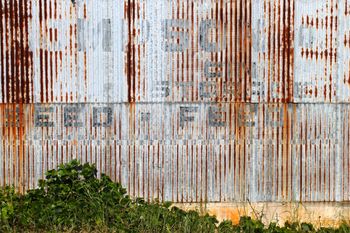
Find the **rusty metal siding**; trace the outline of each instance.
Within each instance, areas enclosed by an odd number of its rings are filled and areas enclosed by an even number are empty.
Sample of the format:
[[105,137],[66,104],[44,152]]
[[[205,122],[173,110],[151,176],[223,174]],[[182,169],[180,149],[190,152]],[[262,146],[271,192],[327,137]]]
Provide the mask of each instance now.
[[1,103],[28,103],[31,101],[33,88],[32,86],[33,62],[32,52],[30,50],[28,45],[29,29],[28,25],[31,17],[30,6],[27,2],[15,1],[1,1],[0,5],[1,25],[0,34],[1,41],[0,45],[1,55],[0,59],[1,77],[1,85],[0,89],[1,93],[0,100]]
[[294,47],[296,46],[294,42],[295,32],[294,18],[297,11],[294,11],[295,1],[291,0],[285,0],[283,1],[255,1],[252,5],[253,13],[252,21],[253,27],[252,31],[253,35],[252,54],[252,86],[255,90],[252,96],[252,102],[295,102],[294,95],[294,72],[293,68],[294,60]]
[[297,8],[300,9],[296,14],[296,23],[299,27],[296,35],[296,39],[295,43],[298,45],[296,51],[297,58],[295,63],[296,75],[296,83],[299,87],[302,83],[304,91],[299,92],[297,98],[306,102],[338,102],[340,96],[348,93],[337,93],[339,89],[338,86],[348,85],[341,80],[343,75],[341,72],[338,72],[338,67],[346,64],[346,60],[338,60],[338,54],[343,47],[344,42],[343,38],[339,37],[338,25],[341,20],[337,19],[343,15],[345,11],[341,11],[338,6],[346,4],[347,0],[342,2],[328,0],[326,1],[321,1],[316,4],[309,2],[306,3],[302,1],[297,2]]
[[[181,202],[218,201],[242,201],[248,198],[253,201],[286,201],[291,200],[314,201],[347,201],[349,196],[349,125],[350,109],[348,105],[321,104],[261,104],[227,103],[215,104],[153,103],[136,105],[130,104],[48,104],[24,105],[20,111],[25,123],[21,125],[17,122],[8,122],[2,117],[0,121],[7,125],[1,135],[0,160],[1,184],[13,182],[26,188],[33,187],[36,183],[36,178],[42,177],[43,172],[73,158],[97,163],[98,168],[126,186],[131,194],[151,198]],[[32,118],[36,111],[38,116],[49,116],[49,121],[41,121],[40,117]],[[70,114],[79,112],[79,117],[72,121],[74,115]],[[21,140],[15,135],[23,134]]]
[[316,1],[292,0],[177,1],[135,0],[35,0],[28,1],[0,0],[1,27],[0,144],[0,185],[15,184],[21,191],[34,187],[46,171],[73,158],[96,163],[99,169],[124,185],[131,195],[181,202],[290,201],[350,201],[350,159],[349,50],[350,39],[348,18],[350,5],[346,0],[320,0]]

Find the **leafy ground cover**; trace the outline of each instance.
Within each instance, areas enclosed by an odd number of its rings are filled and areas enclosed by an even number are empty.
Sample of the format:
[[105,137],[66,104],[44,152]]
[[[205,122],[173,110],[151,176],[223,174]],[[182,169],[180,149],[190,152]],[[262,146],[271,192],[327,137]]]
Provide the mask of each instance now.
[[108,176],[102,174],[101,178],[97,178],[97,170],[95,166],[90,164],[80,164],[76,159],[66,164],[61,165],[55,170],[47,171],[45,180],[39,180],[39,187],[22,194],[16,193],[14,187],[6,187],[0,188],[0,232],[189,232],[217,232],[227,233],[231,232],[268,233],[350,233],[350,226],[344,223],[339,228],[324,228],[316,229],[309,223],[292,223],[286,222],[283,228],[274,223],[265,226],[261,221],[246,217],[242,217],[238,225],[233,225],[231,221],[224,221],[220,223],[214,216],[202,215],[195,211],[185,211],[171,205],[171,203],[145,202],[142,198],[133,199],[127,195],[126,190],[118,183],[113,182]]

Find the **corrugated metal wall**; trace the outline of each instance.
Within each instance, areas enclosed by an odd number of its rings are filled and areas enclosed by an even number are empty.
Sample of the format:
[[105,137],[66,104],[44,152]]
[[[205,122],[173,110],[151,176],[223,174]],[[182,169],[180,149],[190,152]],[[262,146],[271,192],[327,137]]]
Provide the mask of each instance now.
[[350,3],[346,0],[218,0],[124,0],[0,0],[1,27],[0,144],[0,185],[14,184],[22,190],[34,187],[45,171],[73,158],[96,163],[99,169],[124,185],[132,195],[181,202],[286,201],[350,201]]

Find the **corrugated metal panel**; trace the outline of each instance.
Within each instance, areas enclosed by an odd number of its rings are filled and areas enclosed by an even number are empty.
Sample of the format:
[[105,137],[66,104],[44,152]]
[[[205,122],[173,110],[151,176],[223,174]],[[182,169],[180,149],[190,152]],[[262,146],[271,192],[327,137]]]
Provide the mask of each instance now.
[[132,195],[182,202],[228,202],[249,200],[254,201],[350,201],[349,119],[350,115],[349,61],[350,27],[347,22],[350,6],[346,0],[323,0],[319,1],[289,0],[182,1],[50,0],[21,1],[15,0],[0,0],[1,28],[0,140],[0,185],[13,183],[22,190],[34,187],[45,171],[76,157],[84,161],[96,162],[99,169],[126,186]]
[[1,134],[2,142],[0,149],[1,156],[0,161],[1,184],[14,182],[18,185],[28,188],[36,184],[35,179],[42,176],[44,171],[73,158],[95,162],[100,170],[105,172],[126,186],[132,195],[183,202],[202,201],[242,201],[248,198],[253,201],[283,201],[292,200],[315,201],[346,201],[349,197],[349,177],[350,159],[349,161],[350,106],[329,104],[251,104],[237,103],[213,104],[153,103],[136,105],[130,104],[48,104],[24,105],[2,108],[2,116],[17,114],[22,121],[12,122],[5,118],[1,119],[3,130]]

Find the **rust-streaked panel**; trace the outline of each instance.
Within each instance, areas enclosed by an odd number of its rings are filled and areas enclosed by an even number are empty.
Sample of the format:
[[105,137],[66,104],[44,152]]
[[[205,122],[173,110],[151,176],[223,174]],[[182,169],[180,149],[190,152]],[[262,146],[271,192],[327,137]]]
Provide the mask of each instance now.
[[[349,179],[350,162],[349,157],[349,125],[350,109],[348,105],[319,104],[247,104],[243,103],[229,104],[187,104],[183,103],[173,104],[135,104],[47,104],[25,105],[21,111],[19,106],[2,106],[3,116],[8,112],[23,119],[12,123],[5,117],[1,118],[2,128],[7,128],[1,134],[0,160],[1,184],[13,182],[26,188],[33,187],[45,171],[73,158],[97,163],[98,168],[126,186],[131,194],[148,198],[156,198],[178,202],[226,202],[250,200],[257,201],[348,201],[350,192]],[[17,158],[17,154],[22,154],[23,160],[21,165]],[[19,132],[24,132],[21,140],[15,137]]]
[[126,186],[131,195],[182,202],[286,201],[350,201],[349,119],[350,115],[349,57],[350,51],[349,17],[350,5],[347,0],[260,0],[148,1],[134,0],[38,0],[34,1],[0,0],[1,19],[0,152],[0,185],[13,183],[22,191],[35,186],[45,171],[73,158],[97,163],[98,168]]
[[331,0],[310,1],[296,0],[255,1],[229,0],[213,1],[123,1],[107,0],[102,2],[81,0],[73,2],[68,0],[28,1],[24,2],[1,0],[2,21],[1,42],[2,78],[1,103],[32,102],[40,103],[109,102],[236,102],[329,103],[348,102],[350,97],[348,62],[349,47],[348,2]]
[[253,12],[253,31],[252,60],[252,86],[253,90],[252,97],[252,102],[294,102],[294,49],[295,45],[294,40],[295,1],[291,0],[283,0],[279,1],[257,1],[252,4]]
[[0,100],[1,103],[29,103],[33,102],[33,81],[32,77],[33,73],[33,54],[29,47],[29,25],[32,19],[31,10],[31,1],[16,1],[0,0],[0,11],[1,19],[0,36],[1,40],[0,45],[0,64],[1,71]]

